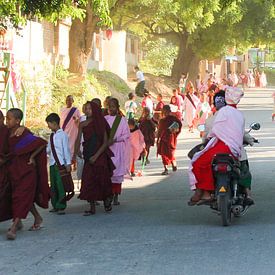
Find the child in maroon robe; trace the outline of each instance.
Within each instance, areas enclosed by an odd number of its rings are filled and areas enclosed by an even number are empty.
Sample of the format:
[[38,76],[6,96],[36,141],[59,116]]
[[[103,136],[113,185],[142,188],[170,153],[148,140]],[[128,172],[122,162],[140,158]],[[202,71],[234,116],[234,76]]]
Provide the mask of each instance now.
[[4,116],[2,112],[0,110],[0,222],[8,220],[12,218],[11,199],[11,187],[8,181],[7,168],[6,164],[7,158],[6,160],[7,149],[8,133],[8,129],[6,125],[4,123]]
[[[164,118],[160,120],[157,138],[157,154],[161,155],[164,167],[164,171],[161,175],[168,175],[168,165],[172,164],[173,171],[177,171],[176,161],[175,157],[175,153],[177,142],[177,138],[181,130],[182,124],[180,120],[176,117],[171,114],[171,110],[169,105],[164,105],[162,114]],[[170,127],[174,124],[179,126],[175,127]]]
[[156,124],[158,124],[160,119],[161,119],[161,115],[164,104],[165,105],[162,100],[162,94],[158,94],[157,99],[158,102],[154,110],[154,114],[153,119]]
[[21,136],[15,135],[16,131],[20,126],[21,121],[23,117],[23,113],[20,109],[15,108],[8,110],[7,117],[7,125],[9,129],[8,148],[8,162],[7,166],[8,170],[9,178],[12,190],[12,211],[13,223],[7,234],[7,238],[11,240],[15,240],[17,230],[21,229],[21,219],[25,219],[30,211],[34,217],[34,223],[30,230],[31,231],[35,231],[40,229],[43,220],[36,208],[34,204],[35,203],[44,208],[48,208],[48,204],[50,192],[48,182],[47,167],[46,148],[47,142],[40,138],[36,137],[26,129]]
[[156,126],[155,122],[151,118],[150,113],[150,109],[146,107],[143,110],[143,112],[141,117],[139,120],[139,127],[144,137],[144,140],[146,145],[145,150],[146,148],[146,164],[148,164],[150,163],[149,159],[150,147],[155,145],[155,136]]

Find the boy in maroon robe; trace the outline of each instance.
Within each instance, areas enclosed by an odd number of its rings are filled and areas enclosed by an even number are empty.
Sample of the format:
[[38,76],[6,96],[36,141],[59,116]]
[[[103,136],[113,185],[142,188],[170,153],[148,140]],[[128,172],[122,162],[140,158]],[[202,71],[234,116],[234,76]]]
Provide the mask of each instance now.
[[8,220],[12,218],[11,199],[11,187],[8,181],[7,169],[6,162],[7,161],[6,157],[7,151],[8,129],[6,125],[4,123],[4,116],[2,112],[0,110],[0,222]]
[[30,230],[31,231],[35,231],[40,229],[43,220],[36,208],[34,204],[35,203],[43,208],[48,208],[48,204],[50,192],[48,182],[47,167],[46,148],[47,142],[40,138],[36,137],[29,131],[26,128],[20,137],[16,135],[16,131],[20,126],[21,121],[23,117],[23,113],[20,109],[14,108],[7,111],[7,127],[9,128],[8,147],[8,161],[7,166],[12,192],[12,196],[11,200],[12,204],[12,211],[13,223],[7,234],[7,238],[11,240],[15,240],[17,230],[21,229],[21,219],[25,219],[30,211],[34,217],[34,223]]
[[164,171],[161,175],[168,175],[168,165],[172,164],[173,171],[177,171],[176,161],[175,157],[175,153],[177,142],[177,138],[182,128],[182,124],[180,120],[176,117],[171,114],[171,110],[169,105],[165,105],[163,108],[162,113],[163,118],[160,120],[159,125],[157,139],[157,154],[161,155],[164,167]]

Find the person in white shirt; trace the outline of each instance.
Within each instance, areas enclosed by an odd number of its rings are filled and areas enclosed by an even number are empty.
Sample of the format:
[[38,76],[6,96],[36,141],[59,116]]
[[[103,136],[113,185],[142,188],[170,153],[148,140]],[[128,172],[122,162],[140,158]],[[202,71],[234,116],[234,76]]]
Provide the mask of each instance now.
[[136,67],[134,68],[136,73],[136,80],[138,83],[135,89],[135,91],[136,95],[141,96],[143,96],[145,85],[145,80],[143,72],[140,70],[138,66],[134,66]]
[[133,119],[137,110],[137,105],[135,101],[135,94],[131,92],[131,93],[128,94],[128,96],[129,100],[125,102],[126,117],[129,121],[129,119]]
[[[60,127],[60,118],[57,113],[52,113],[46,117],[46,121],[50,130],[52,130],[53,134],[53,145],[60,164],[65,166],[67,171],[71,173],[71,155],[68,136]],[[49,156],[50,174],[51,191],[53,195],[51,201],[53,208],[50,212],[55,212],[58,214],[65,214],[66,202],[64,201],[65,193],[63,185],[58,167],[53,153],[53,149],[50,140],[47,147],[47,152]]]

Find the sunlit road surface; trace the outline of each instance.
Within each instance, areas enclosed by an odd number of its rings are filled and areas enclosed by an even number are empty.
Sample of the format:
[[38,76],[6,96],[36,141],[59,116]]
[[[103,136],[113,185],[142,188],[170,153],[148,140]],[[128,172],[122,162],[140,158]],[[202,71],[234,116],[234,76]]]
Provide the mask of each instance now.
[[83,217],[82,213],[89,206],[75,197],[68,205],[66,215],[60,216],[41,210],[44,220],[44,228],[37,232],[27,232],[32,223],[31,215],[25,222],[23,231],[18,233],[16,241],[6,241],[5,234],[10,222],[0,223],[0,274],[142,274],[275,274],[275,141],[275,124],[270,120],[273,107],[272,90],[247,90],[239,107],[245,114],[247,127],[254,121],[260,122],[262,126],[261,130],[252,134],[261,142],[248,150],[253,180],[253,196],[256,203],[244,217],[234,220],[230,227],[221,227],[221,218],[206,206],[187,207],[187,202],[192,193],[189,189],[187,174],[188,161],[187,152],[199,141],[197,132],[191,135],[185,128],[180,137],[177,154],[179,170],[174,174],[171,170],[169,176],[161,176],[162,168],[161,159],[156,157],[156,151],[152,151],[151,164],[146,167],[142,177],[137,177],[132,181],[125,182],[120,206],[114,206],[112,214],[105,214],[102,205],[98,207],[96,216]]

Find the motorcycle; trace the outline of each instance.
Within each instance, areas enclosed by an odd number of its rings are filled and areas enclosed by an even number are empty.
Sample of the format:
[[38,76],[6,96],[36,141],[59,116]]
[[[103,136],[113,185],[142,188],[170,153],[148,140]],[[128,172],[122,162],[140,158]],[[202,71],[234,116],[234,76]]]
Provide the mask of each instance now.
[[[213,157],[212,166],[213,173],[215,180],[215,186],[214,199],[210,203],[210,208],[218,212],[221,217],[223,227],[230,225],[231,221],[232,213],[236,217],[240,217],[246,214],[248,208],[252,205],[247,199],[247,195],[244,187],[239,184],[241,176],[241,162],[235,159],[232,155],[228,154],[218,154]],[[259,141],[251,136],[249,134],[251,130],[260,130],[260,123],[252,123],[249,130],[246,134],[247,138],[244,138],[244,146],[251,145],[251,146],[255,143],[259,143]],[[247,159],[245,160],[248,163]]]

